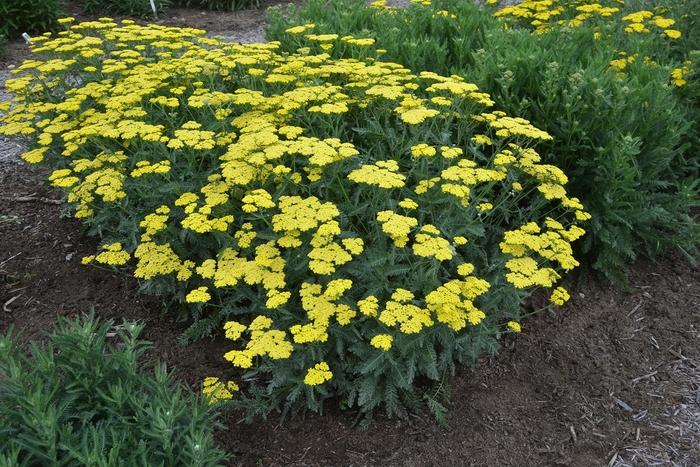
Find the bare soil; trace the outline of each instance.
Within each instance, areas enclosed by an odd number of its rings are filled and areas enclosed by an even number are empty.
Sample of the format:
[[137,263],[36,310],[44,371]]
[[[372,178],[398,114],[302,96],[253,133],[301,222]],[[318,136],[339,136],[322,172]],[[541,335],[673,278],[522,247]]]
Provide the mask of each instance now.
[[[233,455],[232,465],[515,465],[611,465],[700,465],[700,269],[671,252],[657,262],[639,261],[633,270],[627,292],[587,278],[577,286],[570,304],[558,313],[535,316],[525,322],[522,334],[508,338],[498,356],[483,359],[473,368],[460,368],[455,377],[447,427],[442,427],[427,415],[416,415],[407,420],[387,420],[379,413],[368,429],[353,428],[354,413],[340,412],[330,405],[323,416],[313,415],[284,422],[259,420],[245,425],[237,414],[223,414],[227,430],[216,433],[219,444]],[[23,342],[44,337],[59,316],[71,316],[93,310],[102,318],[140,320],[146,324],[144,337],[154,343],[153,356],[164,360],[182,382],[197,390],[203,377],[230,371],[222,356],[228,348],[224,339],[205,340],[185,348],[178,345],[176,340],[187,324],[166,313],[157,299],[138,294],[138,282],[126,275],[80,265],[80,258],[93,252],[97,242],[83,235],[80,222],[65,216],[59,192],[45,187],[46,170],[17,162],[17,145],[0,141],[0,246],[0,333],[12,326],[23,335]],[[161,22],[205,28],[231,38],[231,24],[241,15],[175,10]],[[12,43],[0,73],[26,55],[20,43]],[[240,24],[255,25],[247,31],[261,31],[262,13],[254,12]]]

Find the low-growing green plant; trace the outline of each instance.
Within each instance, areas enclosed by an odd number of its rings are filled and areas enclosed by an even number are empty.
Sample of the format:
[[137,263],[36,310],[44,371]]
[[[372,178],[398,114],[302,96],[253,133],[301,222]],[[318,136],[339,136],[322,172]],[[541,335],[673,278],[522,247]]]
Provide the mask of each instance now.
[[143,326],[135,323],[125,323],[115,327],[111,321],[100,323],[91,315],[76,320],[61,319],[43,347],[32,343],[30,355],[18,345],[11,331],[0,337],[0,465],[102,465],[106,466],[129,465],[207,466],[221,464],[226,457],[213,441],[213,429],[218,425],[207,403],[172,380],[163,365],[156,365],[154,371],[143,370],[143,358],[148,345],[138,338]]
[[[154,14],[150,0],[79,0],[80,5],[86,13],[93,14],[116,14],[133,16],[138,17],[152,17]],[[154,0],[154,4],[156,8],[156,14],[163,13],[171,4],[173,0]]]
[[[438,416],[444,412],[441,402],[456,361],[475,361],[481,354],[494,352],[503,333],[519,332],[524,300],[536,289],[548,289],[552,304],[561,305],[569,298],[559,281],[578,264],[570,245],[584,234],[581,224],[591,218],[578,199],[566,193],[567,176],[554,165],[543,163],[533,146],[552,137],[525,120],[494,109],[490,96],[458,76],[443,76],[430,72],[416,74],[397,64],[377,60],[333,59],[325,52],[278,53],[279,43],[239,45],[201,37],[204,31],[105,21],[72,25],[70,36],[37,40],[32,49],[37,57],[17,68],[18,77],[7,82],[7,89],[19,96],[0,121],[0,134],[24,137],[29,149],[22,158],[51,167],[50,184],[65,189],[76,213],[104,243],[83,262],[124,267],[133,259],[134,273],[146,289],[188,304],[196,321],[184,341],[223,331],[234,342],[224,358],[244,372],[236,402],[251,414],[308,409],[320,411],[329,397],[367,414],[382,405],[391,416],[426,405]],[[206,387],[220,399],[234,388],[212,376]],[[373,42],[347,36],[342,45],[365,51]],[[324,36],[320,49],[337,38]],[[98,42],[103,54],[92,54]]]
[[3,0],[0,4],[0,38],[3,37],[15,38],[26,32],[30,34],[41,33],[55,28],[57,19],[63,15],[63,6],[61,0]]
[[[331,3],[309,0],[299,9],[271,9],[269,16],[268,38],[281,41],[287,52],[309,46],[314,52],[324,47],[333,57],[357,57],[378,56],[404,65],[416,71],[429,70],[445,74],[457,74],[475,82],[509,113],[527,118],[553,135],[544,159],[563,168],[570,177],[570,190],[584,201],[594,218],[589,235],[581,247],[590,264],[616,283],[624,283],[626,267],[639,254],[653,255],[669,245],[693,252],[698,241],[698,226],[689,213],[698,203],[696,179],[697,155],[688,144],[694,119],[672,85],[673,62],[669,55],[679,37],[672,19],[659,16],[648,28],[649,34],[637,34],[624,30],[638,18],[620,19],[627,13],[602,10],[598,4],[575,11],[576,2],[526,2],[495,13],[471,2],[444,1],[426,2],[403,9],[386,9],[382,1],[369,6],[364,1],[346,0]],[[372,49],[349,48],[341,38],[348,35],[376,41]],[[318,40],[326,34],[339,34],[332,42]],[[297,25],[314,24],[298,33]],[[533,9],[539,14],[533,24]]]

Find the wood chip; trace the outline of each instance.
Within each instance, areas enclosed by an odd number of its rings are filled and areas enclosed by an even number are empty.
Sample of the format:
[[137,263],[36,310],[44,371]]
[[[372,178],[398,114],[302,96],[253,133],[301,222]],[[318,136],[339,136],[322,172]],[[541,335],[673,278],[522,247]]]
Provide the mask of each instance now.
[[653,372],[636,378],[632,379],[632,382],[635,383],[645,379],[650,378],[658,374],[658,371],[653,371]]
[[24,294],[20,294],[11,298],[4,303],[3,308],[4,311],[9,313],[11,311],[8,306]]
[[628,405],[628,404],[620,399],[616,398],[614,398],[614,401],[624,410],[629,412],[633,412],[633,411],[632,407]]
[[63,204],[62,200],[51,199],[43,197],[25,196],[13,198],[13,201],[18,202],[34,202],[34,201],[43,203],[48,204],[53,204],[58,205]]

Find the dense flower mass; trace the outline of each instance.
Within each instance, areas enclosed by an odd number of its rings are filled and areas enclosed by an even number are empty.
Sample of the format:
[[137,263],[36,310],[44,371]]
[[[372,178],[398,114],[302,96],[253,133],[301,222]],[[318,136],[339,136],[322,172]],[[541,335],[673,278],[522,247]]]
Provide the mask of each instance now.
[[[640,10],[630,13],[622,10],[625,1],[619,0],[614,1],[604,0],[600,2],[588,0],[527,0],[511,5],[507,5],[497,11],[494,15],[511,23],[522,23],[529,24],[538,34],[549,30],[555,25],[575,28],[587,23],[604,22],[612,20],[624,22],[624,33],[658,33],[669,39],[677,39],[681,37],[681,32],[673,28],[675,20],[648,10]],[[487,0],[487,4],[500,4],[502,0]]]
[[[42,58],[25,62],[7,86],[18,98],[0,120],[0,134],[24,136],[30,145],[24,160],[52,166],[51,183],[66,190],[76,214],[106,238],[99,252],[84,261],[120,266],[133,259],[134,275],[155,291],[174,295],[222,329],[235,346],[224,358],[250,375],[272,372],[270,391],[295,391],[313,401],[318,387],[328,386],[366,410],[373,408],[366,396],[352,396],[354,388],[390,377],[389,365],[411,365],[402,390],[410,390],[417,374],[438,380],[437,352],[448,352],[440,365],[486,350],[500,333],[519,328],[520,302],[535,286],[553,288],[563,273],[577,266],[570,244],[585,233],[577,224],[589,218],[578,199],[566,195],[566,176],[556,167],[542,163],[532,144],[552,137],[523,120],[493,109],[491,98],[460,77],[423,73],[416,75],[397,64],[374,60],[334,59],[322,52],[278,53],[278,43],[239,45],[202,37],[204,31],[105,20],[74,25],[56,36],[35,38],[32,50]],[[237,386],[207,378],[205,391],[214,401],[231,396]],[[288,30],[324,45],[339,38],[312,34],[314,24]],[[348,45],[364,47],[372,41],[343,37]],[[565,292],[556,289],[551,302],[564,302]]]

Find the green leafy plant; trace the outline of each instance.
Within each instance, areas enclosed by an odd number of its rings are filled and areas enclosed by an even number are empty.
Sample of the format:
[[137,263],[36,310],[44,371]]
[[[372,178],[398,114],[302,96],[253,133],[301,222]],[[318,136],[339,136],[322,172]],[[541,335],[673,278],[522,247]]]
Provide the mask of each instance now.
[[30,355],[18,345],[11,331],[0,337],[0,462],[4,465],[172,465],[195,466],[220,465],[226,457],[214,444],[212,432],[217,423],[207,403],[175,383],[162,365],[156,365],[154,371],[145,371],[143,358],[148,344],[138,339],[143,325],[126,322],[116,327],[112,321],[100,323],[91,315],[76,320],[60,319],[44,347],[32,343]]
[[[375,39],[374,51],[347,47],[338,39],[328,51],[335,57],[365,57],[373,54],[413,69],[460,75],[475,82],[509,113],[525,117],[553,135],[544,159],[563,168],[570,178],[571,191],[582,199],[594,216],[590,234],[580,248],[588,263],[618,284],[624,283],[626,267],[640,254],[652,256],[667,247],[678,247],[690,254],[696,250],[698,226],[689,213],[698,203],[696,180],[697,154],[687,142],[695,119],[671,84],[671,69],[678,65],[669,54],[676,46],[675,39],[664,34],[665,29],[652,25],[655,33],[633,35],[623,30],[629,23],[621,19],[626,13],[620,12],[613,17],[592,15],[580,24],[558,24],[559,19],[572,20],[578,12],[556,16],[533,35],[527,10],[528,2],[500,12],[504,19],[495,18],[492,11],[470,2],[442,1],[387,11],[380,1],[369,7],[364,1],[346,0],[330,3],[312,0],[298,8],[269,10],[268,38],[281,41],[286,51],[307,47],[317,51],[320,43],[308,34],[320,35],[328,33]],[[302,34],[291,32],[299,24],[315,24],[314,28]],[[668,29],[669,18],[659,22]],[[504,28],[504,20],[513,18]]]
[[3,0],[0,4],[0,37],[16,38],[25,32],[30,34],[41,33],[55,28],[57,19],[63,15],[63,6],[61,0]]

